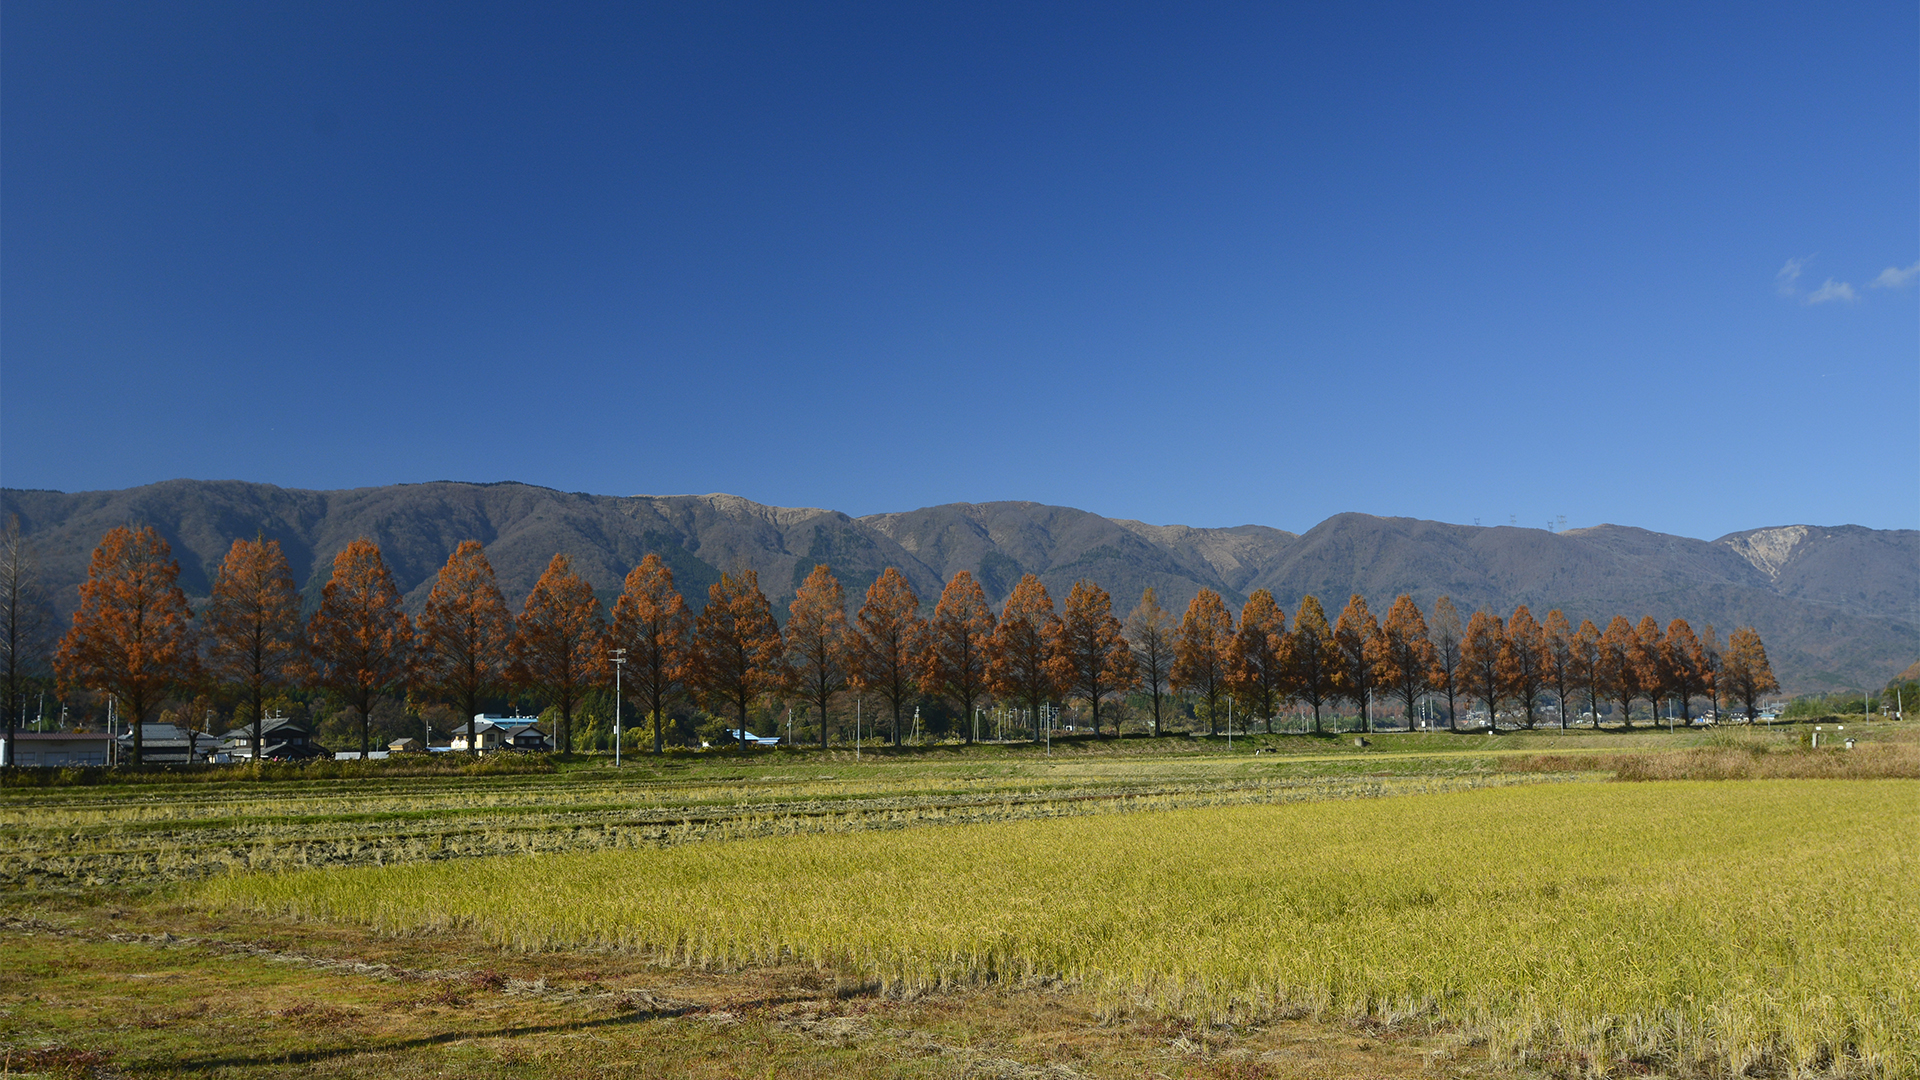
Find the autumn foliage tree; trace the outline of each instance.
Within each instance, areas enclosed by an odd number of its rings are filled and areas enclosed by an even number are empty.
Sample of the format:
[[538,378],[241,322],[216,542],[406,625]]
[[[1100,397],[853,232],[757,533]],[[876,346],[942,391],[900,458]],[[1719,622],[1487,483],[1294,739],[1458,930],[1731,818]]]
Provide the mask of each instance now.
[[1641,647],[1633,626],[1624,617],[1615,615],[1610,621],[1599,641],[1599,682],[1603,689],[1601,696],[1620,706],[1622,727],[1632,729],[1631,704],[1640,694],[1639,672]]
[[1239,626],[1234,635],[1231,653],[1231,680],[1234,691],[1246,699],[1248,712],[1264,720],[1267,732],[1272,733],[1273,720],[1286,696],[1287,679],[1283,658],[1287,618],[1268,589],[1254,590],[1243,608]]
[[747,729],[751,702],[759,695],[779,689],[785,680],[784,641],[771,613],[770,604],[758,585],[757,572],[745,568],[721,575],[721,580],[710,586],[708,604],[696,618],[687,680],[714,705],[732,706],[742,731]]
[[1460,691],[1458,676],[1465,630],[1457,609],[1448,596],[1441,596],[1436,600],[1433,619],[1430,628],[1430,640],[1433,646],[1433,665],[1430,672],[1430,679],[1433,689],[1444,694],[1447,702],[1449,729],[1458,732],[1457,697]]
[[1431,687],[1431,673],[1434,666],[1434,650],[1426,621],[1410,595],[1402,594],[1394,600],[1377,641],[1375,672],[1378,683],[1397,697],[1405,708],[1409,730],[1412,730],[1417,702]]
[[1231,615],[1217,592],[1202,587],[1188,606],[1176,635],[1172,681],[1176,686],[1198,695],[1204,703],[1210,734],[1217,734],[1220,698],[1229,693],[1232,670],[1233,623]]
[[1153,717],[1153,733],[1157,738],[1162,732],[1162,701],[1170,682],[1177,625],[1171,615],[1159,604],[1154,590],[1150,586],[1144,590],[1141,601],[1127,619],[1125,629],[1129,643],[1135,654],[1141,687],[1150,695]]
[[1312,707],[1315,734],[1322,733],[1322,707],[1338,693],[1338,652],[1333,632],[1326,619],[1323,608],[1317,597],[1310,594],[1302,597],[1294,622],[1294,628],[1286,637],[1285,662],[1291,687],[1296,697]]
[[1535,707],[1546,681],[1546,637],[1542,628],[1525,604],[1516,607],[1508,622],[1499,660],[1500,680],[1505,695],[1515,700],[1521,706],[1526,729],[1536,728],[1537,719]]
[[559,710],[557,747],[564,753],[572,750],[573,714],[585,692],[605,675],[607,667],[606,622],[603,607],[589,583],[572,570],[570,556],[556,553],[529,594],[518,617],[510,647],[509,682],[530,690]]
[[855,620],[854,665],[863,686],[880,695],[888,704],[891,717],[890,742],[899,745],[904,708],[919,690],[919,656],[924,646],[925,622],[919,615],[920,600],[904,573],[890,566],[869,586]]
[[461,541],[436,578],[417,625],[416,655],[419,681],[431,695],[454,704],[466,724],[469,753],[476,753],[475,724],[484,699],[504,688],[513,632],[513,620],[482,545],[476,540]]
[[625,578],[623,592],[615,604],[610,647],[626,650],[622,693],[631,692],[652,718],[654,754],[663,753],[665,702],[680,686],[685,675],[693,619],[666,563],[656,554],[648,554]]
[[87,580],[79,586],[79,605],[54,661],[62,687],[89,687],[113,697],[133,733],[133,765],[142,764],[142,723],[170,689],[194,679],[197,668],[190,607],[177,583],[179,568],[166,541],[151,527],[109,529],[91,557]]
[[785,651],[792,688],[816,708],[820,726],[820,746],[828,746],[830,707],[833,696],[848,688],[851,671],[852,648],[843,587],[825,564],[817,564],[798,588],[786,628]]
[[1002,701],[1013,701],[1025,707],[1037,727],[1043,706],[1064,691],[1067,685],[1059,666],[1051,663],[1050,643],[1057,634],[1060,620],[1051,596],[1037,576],[1025,573],[1016,585],[1001,614],[992,639],[987,671],[991,692]]
[[1542,626],[1543,660],[1543,677],[1545,684],[1555,692],[1562,731],[1568,727],[1569,698],[1578,680],[1575,647],[1575,633],[1566,615],[1559,608],[1550,610]]
[[[1137,673],[1134,658],[1126,643],[1120,622],[1112,613],[1111,595],[1094,583],[1082,579],[1072,587],[1059,620],[1048,627],[1048,664],[1061,688],[1088,701],[1095,737],[1101,734],[1101,704],[1109,696],[1133,686]],[[1116,721],[1113,735],[1120,735],[1120,724]]]
[[1370,693],[1374,685],[1374,660],[1379,648],[1375,643],[1381,629],[1362,596],[1354,593],[1336,621],[1333,635],[1336,670],[1335,685],[1339,693],[1351,700],[1362,717],[1364,731],[1371,732]]
[[1760,699],[1766,694],[1778,692],[1780,685],[1772,672],[1766,651],[1758,633],[1751,627],[1735,629],[1729,638],[1721,681],[1729,695],[1743,706],[1749,723],[1758,715]]
[[1701,643],[1686,620],[1677,618],[1670,622],[1659,646],[1668,689],[1678,703],[1682,724],[1691,724],[1690,698],[1706,692],[1707,684],[1706,659]]
[[1588,699],[1588,710],[1592,717],[1595,730],[1599,729],[1599,711],[1598,702],[1604,691],[1604,653],[1601,633],[1591,620],[1583,620],[1572,640],[1571,647],[1575,686],[1585,691]]
[[288,563],[277,541],[259,537],[254,540],[235,539],[217,574],[203,616],[209,673],[219,681],[240,686],[246,696],[251,718],[251,761],[261,759],[265,702],[270,691],[282,684],[301,642],[300,603]]
[[356,539],[337,555],[319,607],[308,623],[307,668],[314,683],[333,692],[359,713],[361,725],[361,757],[366,758],[370,750],[371,710],[376,697],[404,686],[410,673],[413,637],[412,624],[403,609],[400,594],[377,544],[366,538]]
[[1458,675],[1462,693],[1470,698],[1484,702],[1487,708],[1489,731],[1497,731],[1497,709],[1505,688],[1501,667],[1506,635],[1505,626],[1496,615],[1480,610],[1471,617],[1461,643],[1461,658]]
[[1657,621],[1648,614],[1635,626],[1633,660],[1632,668],[1639,695],[1647,699],[1650,707],[1650,719],[1657,724],[1659,719],[1660,701],[1669,692],[1671,673],[1661,650],[1662,634]]
[[947,696],[959,708],[966,742],[973,742],[973,711],[988,689],[988,660],[997,623],[981,587],[968,571],[959,571],[944,589],[928,627],[922,654],[922,686]]

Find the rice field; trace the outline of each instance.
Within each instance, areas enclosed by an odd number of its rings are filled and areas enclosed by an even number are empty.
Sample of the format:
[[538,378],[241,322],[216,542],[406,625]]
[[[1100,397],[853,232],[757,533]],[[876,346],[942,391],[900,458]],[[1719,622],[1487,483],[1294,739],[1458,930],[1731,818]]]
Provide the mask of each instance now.
[[1494,787],[1355,801],[1257,802],[914,829],[757,837],[668,847],[220,877],[196,884],[187,895],[210,908],[356,923],[393,935],[460,928],[510,949],[597,948],[644,952],[664,963],[717,967],[798,961],[896,989],[1063,980],[1096,995],[1114,1015],[1141,1010],[1231,1022],[1286,1016],[1368,1018],[1387,1025],[1446,1025],[1484,1040],[1487,1054],[1565,1075],[1644,1070],[1713,1074],[1920,1075],[1920,786],[1911,780],[1761,780],[1736,782],[1596,783]]
[[0,792],[0,885],[45,889],[154,886],[228,872],[373,865],[501,855],[653,847],[742,837],[850,831],[1154,809],[1396,795],[1538,781],[1541,777],[1496,771],[1482,758],[1396,759],[1390,774],[1369,760],[1286,761],[1242,755],[1236,758],[1190,756],[1164,759],[964,760],[941,763],[753,760],[500,777],[449,776],[9,789]]

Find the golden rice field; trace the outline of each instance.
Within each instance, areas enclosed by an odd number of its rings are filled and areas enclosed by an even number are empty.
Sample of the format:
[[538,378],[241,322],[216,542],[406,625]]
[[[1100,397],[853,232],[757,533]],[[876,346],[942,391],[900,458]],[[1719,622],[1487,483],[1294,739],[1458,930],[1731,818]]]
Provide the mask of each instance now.
[[191,895],[207,906],[361,923],[391,933],[466,927],[510,948],[607,947],[648,952],[667,962],[722,966],[797,960],[901,989],[1001,980],[1067,979],[1098,995],[1114,1013],[1137,1009],[1227,1019],[1293,1014],[1451,1025],[1485,1039],[1491,1056],[1550,1062],[1576,1074],[1632,1062],[1691,1072],[1914,1076],[1920,1063],[1920,782],[1772,780],[1506,787],[1378,800],[1234,806],[893,831],[758,838],[678,847],[227,877],[200,883]]

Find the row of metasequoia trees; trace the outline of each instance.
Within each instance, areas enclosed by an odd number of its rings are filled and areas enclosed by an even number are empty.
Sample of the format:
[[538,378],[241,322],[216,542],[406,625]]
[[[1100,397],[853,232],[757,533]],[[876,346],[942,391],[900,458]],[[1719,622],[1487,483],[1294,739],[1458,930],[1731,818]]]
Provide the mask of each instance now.
[[1376,696],[1403,703],[1410,718],[1424,697],[1444,698],[1451,726],[1460,700],[1484,705],[1491,726],[1505,703],[1533,728],[1544,696],[1553,694],[1564,727],[1571,704],[1584,699],[1597,724],[1600,703],[1618,704],[1625,724],[1635,701],[1672,702],[1687,720],[1693,699],[1738,701],[1752,717],[1762,695],[1778,690],[1757,633],[1738,629],[1723,647],[1711,627],[1697,635],[1685,620],[1571,624],[1557,609],[1541,623],[1522,605],[1507,620],[1481,610],[1465,621],[1444,596],[1429,619],[1406,594],[1396,598],[1383,625],[1356,594],[1331,626],[1315,596],[1303,597],[1291,623],[1266,589],[1254,591],[1236,621],[1219,594],[1203,588],[1177,620],[1149,589],[1123,625],[1102,588],[1081,580],[1059,608],[1037,576],[1023,576],[997,617],[978,582],[963,570],[949,582],[929,616],[902,572],[886,568],[851,619],[842,586],[822,564],[798,588],[783,632],[752,570],[724,573],[695,617],[657,554],[630,571],[610,616],[564,554],[555,555],[516,616],[510,612],[480,543],[463,541],[442,568],[418,619],[410,618],[376,544],[357,539],[337,556],[317,610],[301,624],[299,598],[277,541],[235,540],[197,619],[177,583],[178,568],[165,541],[151,528],[116,528],[96,549],[73,621],[54,661],[61,683],[111,694],[128,720],[143,719],[171,691],[208,680],[240,688],[250,703],[256,757],[264,703],[276,687],[296,682],[334,693],[361,715],[363,754],[375,698],[402,691],[450,704],[471,724],[482,700],[508,688],[533,691],[556,708],[559,746],[571,747],[573,712],[586,692],[607,682],[618,656],[624,693],[651,719],[658,753],[669,698],[689,690],[745,727],[752,703],[771,693],[802,699],[818,710],[822,746],[833,701],[850,690],[883,698],[897,743],[904,711],[923,693],[944,696],[956,706],[968,741],[976,708],[996,700],[1033,711],[1065,697],[1085,702],[1096,736],[1103,731],[1103,706],[1133,690],[1148,696],[1157,735],[1169,691],[1193,694],[1213,731],[1231,694],[1251,722],[1271,722],[1290,702],[1312,710],[1316,732],[1325,706],[1344,699],[1362,710]]

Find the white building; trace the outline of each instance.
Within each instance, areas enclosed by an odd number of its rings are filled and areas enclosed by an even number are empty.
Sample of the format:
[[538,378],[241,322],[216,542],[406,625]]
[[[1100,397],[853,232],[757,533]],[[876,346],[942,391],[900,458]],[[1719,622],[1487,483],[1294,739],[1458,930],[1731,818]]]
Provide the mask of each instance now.
[[473,740],[470,745],[467,726],[462,726],[453,732],[451,750],[458,752],[476,749],[482,752],[507,749],[535,751],[552,751],[553,745],[547,734],[537,727],[538,717],[475,714],[473,725]]

